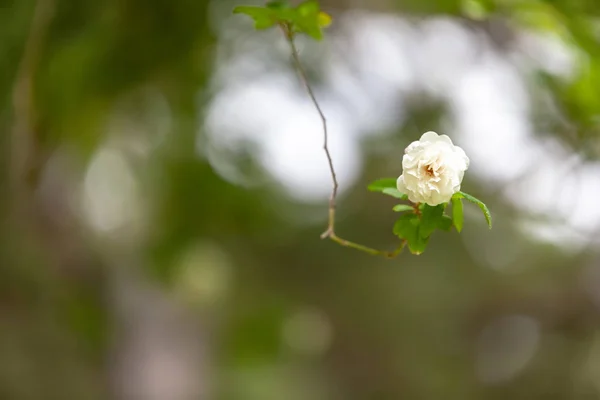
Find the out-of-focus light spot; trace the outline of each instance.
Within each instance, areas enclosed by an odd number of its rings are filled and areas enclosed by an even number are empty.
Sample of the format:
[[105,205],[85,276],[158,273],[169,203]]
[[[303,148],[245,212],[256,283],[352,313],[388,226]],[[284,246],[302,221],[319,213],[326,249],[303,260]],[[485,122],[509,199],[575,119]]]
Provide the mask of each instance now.
[[227,255],[218,245],[208,242],[201,242],[193,245],[184,251],[181,255],[177,265],[175,266],[178,278],[175,286],[183,299],[192,304],[202,306],[211,306],[222,300],[227,295],[230,284],[231,272],[230,260]]
[[[328,198],[331,191],[331,177],[326,157],[322,149],[323,135],[320,121],[313,111],[313,118],[308,117],[311,108],[304,108],[303,112],[306,117],[297,119],[290,115],[290,120],[278,128],[281,134],[277,136],[273,136],[272,140],[266,143],[265,152],[262,161],[264,165],[294,197],[306,201],[314,201]],[[340,185],[346,190],[357,177],[362,166],[362,157],[356,140],[348,137],[351,128],[343,124],[339,125],[332,123],[329,127],[329,146]]]
[[333,337],[333,328],[329,319],[325,314],[318,310],[306,309],[295,313],[286,320],[283,325],[283,338],[285,343],[294,351],[301,354],[315,356],[321,355],[330,347]]
[[540,327],[538,322],[532,317],[521,315],[511,315],[495,319],[483,329],[477,341],[476,372],[481,381],[488,384],[498,384],[512,379],[524,370],[534,356],[539,344],[540,336]]
[[535,168],[520,182],[511,186],[507,192],[508,196],[519,204],[519,208],[523,211],[535,214],[545,214],[549,216],[549,221],[533,223],[525,223],[522,219],[521,229],[540,240],[552,243],[571,253],[576,253],[584,249],[590,242],[597,241],[595,233],[600,220],[600,210],[597,206],[597,200],[600,196],[600,164],[574,164],[565,149],[547,147],[545,152],[537,158]]
[[563,253],[574,255],[584,250],[590,239],[580,232],[571,228],[561,221],[533,221],[524,217],[518,221],[519,228],[526,234],[539,241],[548,243],[558,247]]
[[482,50],[476,36],[472,35],[465,27],[456,21],[449,18],[432,18],[423,21],[418,27],[418,31],[409,47],[412,51],[408,55],[415,64],[415,70],[418,74],[416,80],[418,84],[417,89],[425,90],[431,94],[446,99],[455,92],[455,88],[463,84],[462,80],[475,62],[481,62],[481,55],[476,51]]
[[573,77],[576,70],[576,66],[577,60],[582,56],[577,53],[580,50],[570,46],[557,35],[547,31],[543,33],[539,31],[523,31],[519,36],[519,48],[524,57],[525,57],[533,63],[533,67],[541,69],[549,73],[567,80]]
[[170,107],[163,93],[153,87],[148,87],[123,97],[116,103],[108,123],[107,130],[110,137],[110,144],[131,155],[142,157],[146,156],[154,149],[162,143],[172,128],[172,115]]
[[[200,152],[211,151],[212,146],[229,148],[233,150],[251,140],[259,146],[258,157],[265,170],[271,173],[291,195],[302,200],[309,201],[327,199],[331,189],[331,179],[327,162],[322,148],[323,138],[322,124],[319,116],[308,98],[284,76],[259,85],[255,82],[239,88],[235,91],[224,91],[217,98],[210,109],[207,121],[207,128],[211,146],[198,147]],[[343,115],[323,95],[321,105],[328,117],[329,147],[333,157],[339,182],[346,189],[357,176],[363,163],[355,137],[355,130],[350,122],[344,120]],[[225,173],[224,178],[238,180],[240,175],[227,166],[233,160],[220,159],[216,153],[207,157],[219,172]]]
[[95,155],[90,164],[84,180],[83,201],[83,208],[85,216],[92,228],[101,233],[113,234],[122,229],[127,228],[127,233],[132,234],[130,228],[135,228],[135,223],[140,222],[142,207],[139,191],[139,184],[130,167],[120,151],[109,148],[102,148]]
[[78,204],[80,197],[80,193],[78,189],[80,183],[76,168],[71,165],[72,155],[67,146],[57,148],[48,159],[43,170],[38,187],[38,194],[43,200],[40,205],[46,209],[47,216],[53,220],[58,226],[69,226],[75,223],[74,218],[77,218]]
[[451,103],[455,111],[456,125],[455,129],[462,139],[457,142],[465,149],[472,161],[469,173],[478,175],[484,180],[492,179],[506,182],[530,166],[530,160],[536,156],[539,149],[531,134],[530,127],[527,116],[529,106],[524,84],[517,69],[498,56],[483,54],[477,64],[470,67],[460,85],[456,87]]

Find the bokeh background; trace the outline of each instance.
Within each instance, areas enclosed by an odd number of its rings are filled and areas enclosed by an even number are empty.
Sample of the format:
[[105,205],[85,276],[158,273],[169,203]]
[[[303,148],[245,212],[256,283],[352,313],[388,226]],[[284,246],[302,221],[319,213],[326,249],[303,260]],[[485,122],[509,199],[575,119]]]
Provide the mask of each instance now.
[[0,0],[0,8],[0,314],[0,400],[183,399],[265,400],[502,399],[600,399],[600,119],[600,4],[595,0],[324,0],[320,4],[335,20],[321,43],[299,37],[300,55],[330,124],[332,153],[341,184],[337,230],[342,237],[380,248],[394,248],[392,198],[365,191],[369,180],[400,175],[403,149],[428,129],[447,134],[472,158],[462,189],[487,202],[496,223],[490,232],[476,206],[467,206],[464,232],[436,233],[423,256],[404,254],[390,262],[318,239],[325,227],[330,180],[321,144],[320,122],[292,66],[288,46],[278,30],[255,32],[251,20],[230,11],[243,0]]

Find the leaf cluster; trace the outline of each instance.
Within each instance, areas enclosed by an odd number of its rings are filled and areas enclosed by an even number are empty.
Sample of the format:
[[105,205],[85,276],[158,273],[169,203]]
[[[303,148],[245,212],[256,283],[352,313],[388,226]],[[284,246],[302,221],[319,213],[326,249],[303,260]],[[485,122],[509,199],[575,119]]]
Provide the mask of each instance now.
[[315,0],[306,0],[294,8],[286,1],[270,1],[264,7],[256,6],[239,6],[234,8],[233,12],[250,16],[255,21],[255,29],[260,30],[268,29],[274,26],[280,26],[284,28],[287,34],[291,37],[297,33],[304,33],[316,40],[321,40],[323,37],[322,28],[327,27],[331,22],[331,17],[326,13],[320,10],[319,3]]
[[[424,252],[431,236],[436,230],[449,231],[454,227],[458,232],[462,231],[464,221],[462,200],[464,199],[477,205],[483,213],[489,228],[493,227],[491,215],[486,205],[481,201],[473,196],[463,192],[458,192],[453,195],[451,202],[433,206],[422,203],[418,204],[398,204],[393,207],[394,211],[402,213],[393,226],[393,233],[406,242],[412,254],[420,254]],[[395,178],[384,178],[375,181],[367,187],[370,191],[382,193],[400,200],[408,200],[407,195],[397,190]],[[446,215],[446,211],[450,203],[451,203],[451,215]]]

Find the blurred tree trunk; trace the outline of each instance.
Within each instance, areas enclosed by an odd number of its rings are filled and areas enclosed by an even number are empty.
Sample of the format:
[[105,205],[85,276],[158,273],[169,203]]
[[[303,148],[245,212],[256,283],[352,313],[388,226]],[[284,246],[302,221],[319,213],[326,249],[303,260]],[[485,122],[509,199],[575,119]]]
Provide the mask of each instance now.
[[[13,113],[11,135],[9,172],[10,180],[9,192],[11,225],[44,254],[48,261],[44,265],[51,268],[65,280],[75,281],[75,285],[85,289],[85,280],[81,280],[82,274],[89,277],[91,270],[104,269],[104,273],[90,275],[97,279],[108,279],[108,284],[92,282],[109,292],[100,295],[111,302],[108,312],[112,314],[115,328],[108,368],[109,386],[115,399],[154,399],[159,400],[207,399],[207,386],[204,376],[207,365],[201,344],[205,336],[200,328],[194,325],[195,318],[187,313],[183,306],[174,302],[162,287],[144,280],[144,268],[132,268],[130,263],[120,259],[106,260],[99,265],[93,261],[97,259],[94,249],[85,243],[83,226],[78,211],[70,209],[67,189],[76,187],[60,169],[47,173],[47,162],[54,153],[54,148],[44,148],[37,121],[34,83],[45,38],[50,28],[55,7],[55,0],[38,0],[35,5],[29,32],[13,89]],[[128,259],[134,258],[136,248],[125,249]],[[47,393],[50,397],[59,393]]]
[[139,399],[158,400],[168,399],[172,400],[207,399],[209,391],[206,372],[209,366],[204,356],[206,349],[202,347],[206,340],[206,333],[194,323],[195,318],[187,312],[181,304],[177,304],[157,283],[144,279],[143,274],[134,273],[130,265],[118,265],[114,271],[111,297],[115,320],[116,330],[114,337],[112,379],[115,398],[119,400],[135,400]]

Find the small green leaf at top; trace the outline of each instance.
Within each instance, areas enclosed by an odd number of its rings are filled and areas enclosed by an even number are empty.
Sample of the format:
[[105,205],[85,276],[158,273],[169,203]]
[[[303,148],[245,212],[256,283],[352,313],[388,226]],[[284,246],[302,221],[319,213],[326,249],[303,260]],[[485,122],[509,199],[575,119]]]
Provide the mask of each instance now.
[[250,16],[255,22],[255,29],[260,30],[267,29],[277,24],[283,23],[288,24],[292,24],[296,18],[297,12],[296,10],[290,7],[287,1],[270,1],[265,7],[255,6],[238,6],[234,8],[233,13],[236,14],[244,14]]
[[298,32],[305,33],[316,40],[321,40],[323,36],[322,32],[322,28],[327,27],[331,22],[331,17],[326,13],[321,11],[319,4],[316,0],[307,0],[294,8],[289,5],[288,1],[279,0],[268,2],[265,7],[253,6],[239,6],[234,8],[233,12],[249,15],[255,22],[256,30],[267,29],[277,24],[283,25],[290,29],[290,33]]
[[404,204],[399,204],[393,207],[393,211],[398,212],[412,211],[414,210],[413,206]]
[[464,219],[463,212],[463,208],[462,199],[458,197],[453,196],[451,201],[452,203],[452,217],[453,223],[457,231],[460,232],[462,231]]
[[273,0],[266,3],[266,7],[274,9],[285,8],[289,8],[290,6],[289,1],[283,0]]
[[480,200],[471,195],[464,192],[458,192],[452,197],[463,198],[479,206],[479,207],[484,215],[485,218],[489,228],[491,229],[492,227],[492,219],[491,214],[489,210],[485,204]]
[[297,8],[299,15],[304,16],[312,16],[316,15],[320,12],[320,8],[318,2],[314,0],[307,0],[297,6]]
[[233,13],[236,14],[244,14],[250,16],[254,20],[255,24],[255,29],[260,30],[267,29],[273,26],[278,22],[273,9],[264,7],[252,6],[239,6],[234,8]]
[[316,0],[307,0],[296,7],[296,17],[294,23],[296,30],[307,34],[316,40],[321,40],[323,36],[322,31],[323,16],[318,3]]

